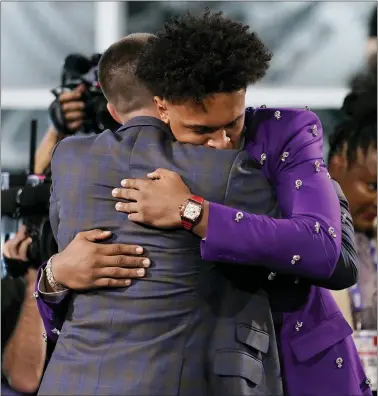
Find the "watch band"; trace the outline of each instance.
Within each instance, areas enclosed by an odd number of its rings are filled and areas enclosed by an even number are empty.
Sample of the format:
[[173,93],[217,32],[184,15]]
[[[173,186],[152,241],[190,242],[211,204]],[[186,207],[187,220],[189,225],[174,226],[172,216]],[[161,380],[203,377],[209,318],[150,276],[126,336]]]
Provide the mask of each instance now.
[[[184,229],[188,230],[186,231],[191,231],[196,224],[200,221],[202,214],[203,210],[204,198],[199,196],[193,195],[188,199],[185,202],[181,207],[180,209],[181,215],[181,223]],[[201,206],[201,210],[199,216],[193,221],[184,217],[184,213],[186,207],[190,201],[194,202],[199,205]]]
[[181,223],[184,229],[188,230],[186,231],[191,231],[194,226],[195,225],[191,222],[187,220],[183,219],[182,218]]
[[60,283],[55,280],[52,270],[52,259],[53,259],[55,255],[54,255],[48,260],[47,264],[45,268],[45,272],[47,280],[50,286],[55,292],[59,292],[67,290],[67,288],[65,287]]

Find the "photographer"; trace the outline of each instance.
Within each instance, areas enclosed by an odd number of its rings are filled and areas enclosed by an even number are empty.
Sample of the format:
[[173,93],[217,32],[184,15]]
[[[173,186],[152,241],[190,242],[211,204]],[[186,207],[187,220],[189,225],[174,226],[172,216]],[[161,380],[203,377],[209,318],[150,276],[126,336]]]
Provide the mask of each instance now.
[[[44,327],[37,308],[34,291],[34,286],[37,275],[37,271],[29,260],[27,254],[28,249],[33,241],[27,234],[26,227],[22,226],[13,238],[8,239],[3,246],[3,255],[9,269],[21,262],[29,267],[23,276],[13,278],[9,274],[1,280],[2,295],[2,394],[10,393],[12,389],[21,393],[33,393],[37,391],[41,380],[46,356],[46,343],[42,336],[44,332]],[[84,89],[84,85],[79,85],[76,89],[60,93],[58,98],[67,128],[71,134],[77,132],[83,124],[85,103],[81,99]],[[55,145],[67,135],[58,130],[52,124],[47,130],[41,142],[36,151],[34,173],[41,176],[48,170]]]
[[[33,393],[37,391],[42,375],[46,353],[46,345],[41,335],[44,330],[35,299],[34,286],[37,275],[37,269],[29,268],[24,277],[12,278],[8,275],[1,281],[2,307],[2,394],[6,394],[8,385],[20,393]],[[3,249],[3,253],[6,258],[14,257],[14,260],[27,261],[27,250],[32,241],[26,234],[26,228],[22,227],[14,238],[6,242]],[[9,261],[7,265],[13,265]]]
[[[37,269],[41,262],[37,260],[30,262],[30,249],[32,241],[24,224],[13,238],[8,239],[3,246],[3,253],[8,273],[2,280],[2,394],[29,393],[35,393],[38,389],[42,376],[45,363],[51,351],[47,350],[44,335],[45,330],[37,308],[36,299],[39,293],[34,293],[34,287],[37,276]],[[110,128],[115,125],[109,123],[103,112],[106,107],[101,107],[101,96],[96,88],[95,74],[93,70],[98,57],[94,56],[89,60],[79,55],[67,56],[64,66],[61,89],[49,110],[51,123],[35,153],[34,175],[48,174],[52,153],[56,144],[61,140],[80,131],[86,133],[99,132],[103,128]],[[83,241],[78,243],[79,249],[86,253],[86,257],[90,261],[100,260],[108,254],[86,251],[86,246],[91,246],[84,236]],[[85,82],[80,83],[80,76],[85,74],[89,71]],[[21,267],[27,270],[20,273],[16,268]],[[12,277],[9,273],[17,273]]]
[[[85,91],[83,85],[79,85],[75,90],[64,92],[59,96],[59,100],[67,125],[67,127],[72,134],[76,133],[81,128],[84,117],[84,110],[85,104],[81,99],[82,93]],[[46,132],[36,152],[34,174],[43,174],[50,164],[52,151],[57,143],[65,137],[68,136],[59,131],[52,125],[51,125]]]

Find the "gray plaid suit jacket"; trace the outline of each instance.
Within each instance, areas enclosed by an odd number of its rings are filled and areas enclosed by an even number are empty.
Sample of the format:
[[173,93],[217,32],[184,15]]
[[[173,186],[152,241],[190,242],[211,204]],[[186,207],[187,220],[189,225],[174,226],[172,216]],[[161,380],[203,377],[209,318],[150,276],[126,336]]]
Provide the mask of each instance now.
[[250,277],[250,283],[244,285],[238,274],[238,266],[206,262],[201,259],[199,238],[182,230],[158,230],[130,222],[126,215],[115,210],[111,191],[124,177],[142,177],[157,168],[166,168],[179,172],[190,189],[209,200],[257,213],[277,214],[275,195],[267,181],[245,152],[236,150],[215,150],[172,142],[168,127],[162,121],[149,117],[137,117],[114,133],[107,131],[97,136],[67,138],[55,148],[52,163],[53,182],[51,200],[50,221],[60,249],[65,248],[78,232],[95,228],[107,229],[114,233],[110,242],[139,244],[146,248],[152,263],[147,278],[135,281],[130,288],[93,290],[73,294],[65,321],[54,352],[45,374],[39,391],[39,395],[121,395],[134,396],[281,395],[282,391],[277,348],[268,297]]

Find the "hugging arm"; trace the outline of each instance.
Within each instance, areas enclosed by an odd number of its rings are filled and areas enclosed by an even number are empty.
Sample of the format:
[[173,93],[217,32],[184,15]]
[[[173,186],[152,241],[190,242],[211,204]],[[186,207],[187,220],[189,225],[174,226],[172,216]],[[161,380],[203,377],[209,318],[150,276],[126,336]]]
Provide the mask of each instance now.
[[322,281],[312,282],[314,285],[332,290],[342,290],[353,286],[358,281],[358,259],[357,248],[355,239],[353,223],[351,215],[349,211],[349,206],[347,200],[340,187],[336,182],[332,180],[333,183],[339,198],[341,208],[342,228],[342,236],[340,257],[339,258],[334,271],[330,278]]
[[[202,257],[207,260],[248,265],[263,265],[272,270],[305,278],[321,280],[329,279],[334,272],[341,251],[341,214],[339,200],[322,160],[323,156],[323,142],[320,122],[314,113],[306,111],[284,111],[282,117],[286,117],[287,124],[282,124],[282,129],[278,130],[274,120],[263,121],[259,129],[259,134],[254,144],[246,147],[252,156],[260,161],[262,154],[266,153],[266,158],[262,163],[262,170],[276,188],[278,201],[283,219],[274,219],[267,216],[248,214],[226,206],[213,203],[208,203],[208,216],[205,215],[201,221],[206,223],[206,239],[201,242]],[[200,223],[195,230],[202,229]],[[288,155],[283,160],[284,152]]]

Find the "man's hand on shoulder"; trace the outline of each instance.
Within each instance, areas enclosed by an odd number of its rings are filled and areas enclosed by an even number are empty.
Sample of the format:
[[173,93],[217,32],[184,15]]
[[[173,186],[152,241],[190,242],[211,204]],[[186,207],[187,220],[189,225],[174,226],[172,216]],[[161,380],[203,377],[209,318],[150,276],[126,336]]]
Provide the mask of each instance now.
[[102,287],[125,287],[131,285],[131,279],[145,277],[145,268],[150,267],[150,260],[141,256],[143,253],[143,248],[135,245],[117,244],[100,244],[95,242],[108,239],[111,235],[111,231],[103,231],[95,229],[77,234],[73,241],[60,253],[54,256],[52,260],[52,270],[55,281],[68,288],[75,290],[84,290]]

